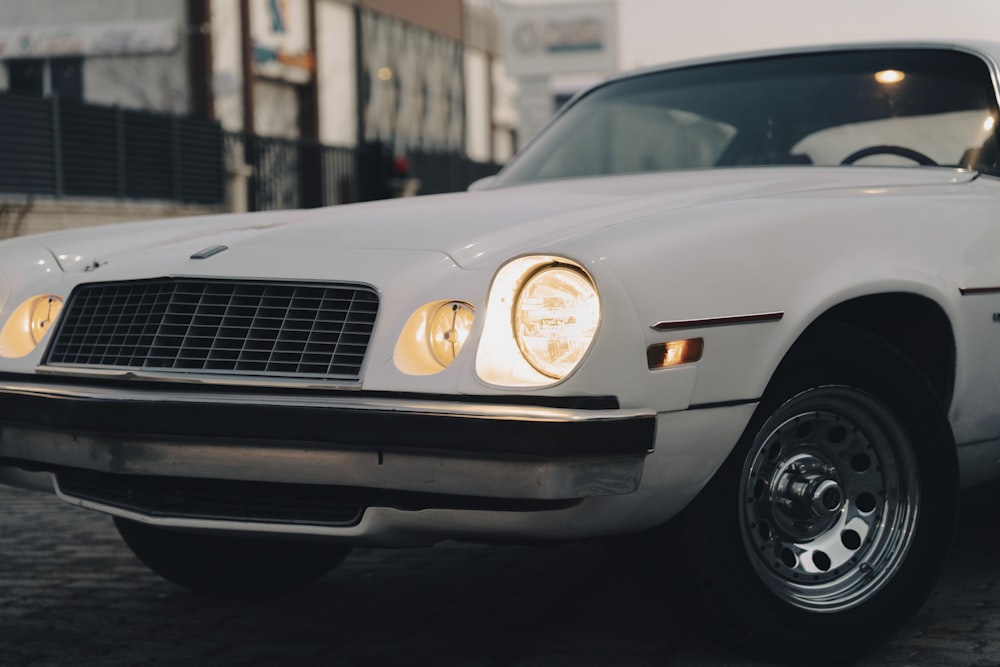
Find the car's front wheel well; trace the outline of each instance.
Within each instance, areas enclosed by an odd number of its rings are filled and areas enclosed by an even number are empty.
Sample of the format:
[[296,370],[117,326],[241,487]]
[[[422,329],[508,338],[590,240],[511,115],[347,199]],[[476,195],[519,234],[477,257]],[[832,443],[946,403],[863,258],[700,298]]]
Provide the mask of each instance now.
[[817,323],[789,352],[767,388],[742,437],[710,482],[680,518],[695,600],[709,613],[707,627],[729,627],[728,638],[765,658],[791,664],[853,661],[922,604],[946,558],[958,508],[958,462],[950,427],[937,395],[920,370],[895,344],[864,325],[883,324],[878,317],[861,317],[878,311],[866,306],[846,308],[839,315]]
[[929,383],[945,408],[950,405],[954,389],[956,354],[955,339],[949,319],[940,306],[929,298],[909,293],[886,293],[852,299],[827,310],[804,333],[801,340],[807,341],[815,335],[836,325],[845,325],[865,330],[883,339],[904,354]]

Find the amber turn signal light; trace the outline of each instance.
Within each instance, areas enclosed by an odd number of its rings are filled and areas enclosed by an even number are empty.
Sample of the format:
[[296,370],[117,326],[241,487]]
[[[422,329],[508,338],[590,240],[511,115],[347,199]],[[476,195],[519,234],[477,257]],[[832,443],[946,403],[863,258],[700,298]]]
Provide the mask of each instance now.
[[701,338],[673,341],[652,345],[647,348],[647,362],[650,370],[659,369],[696,361],[701,359],[704,347],[704,342]]

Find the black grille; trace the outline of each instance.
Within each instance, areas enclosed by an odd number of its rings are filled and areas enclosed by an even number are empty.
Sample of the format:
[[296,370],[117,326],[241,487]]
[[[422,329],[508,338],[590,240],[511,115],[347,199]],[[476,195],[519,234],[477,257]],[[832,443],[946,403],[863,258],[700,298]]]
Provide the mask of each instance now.
[[283,376],[320,379],[351,380],[358,379],[378,310],[378,297],[374,290],[365,286],[216,281],[191,279],[161,279],[145,281],[85,284],[76,288],[66,304],[45,361],[51,365],[219,374]]
[[343,492],[335,487],[274,483],[119,475],[77,470],[68,470],[56,474],[60,491],[69,496],[101,503],[153,516],[277,523],[344,526],[357,524],[363,512],[363,506],[344,500]]

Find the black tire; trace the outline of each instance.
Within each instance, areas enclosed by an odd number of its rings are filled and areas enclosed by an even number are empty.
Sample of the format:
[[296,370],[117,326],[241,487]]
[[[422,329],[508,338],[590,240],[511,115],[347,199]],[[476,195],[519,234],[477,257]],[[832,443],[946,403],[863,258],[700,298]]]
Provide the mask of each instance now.
[[146,566],[170,582],[199,592],[217,595],[262,595],[283,593],[315,581],[340,563],[350,553],[350,547],[319,541],[315,542],[290,539],[251,537],[177,531],[116,517],[114,523],[125,543]]
[[958,503],[957,454],[943,407],[929,385],[908,360],[881,339],[853,328],[839,327],[814,335],[793,349],[773,379],[738,446],[681,519],[700,598],[738,648],[761,658],[799,665],[850,661],[887,637],[925,601],[944,562],[955,529]]

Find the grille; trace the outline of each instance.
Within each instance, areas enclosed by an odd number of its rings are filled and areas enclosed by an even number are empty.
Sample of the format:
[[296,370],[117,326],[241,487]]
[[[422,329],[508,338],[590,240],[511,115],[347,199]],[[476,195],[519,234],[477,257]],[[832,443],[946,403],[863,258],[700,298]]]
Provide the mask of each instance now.
[[64,494],[154,516],[278,523],[345,526],[357,524],[363,512],[363,506],[343,498],[343,492],[334,487],[273,483],[118,475],[78,470],[66,470],[57,474],[58,487]]
[[358,379],[378,310],[378,295],[366,286],[216,281],[185,279],[159,279],[146,281],[86,284],[76,288],[65,305],[45,361],[51,365],[219,374],[282,376],[322,379],[349,380]]

